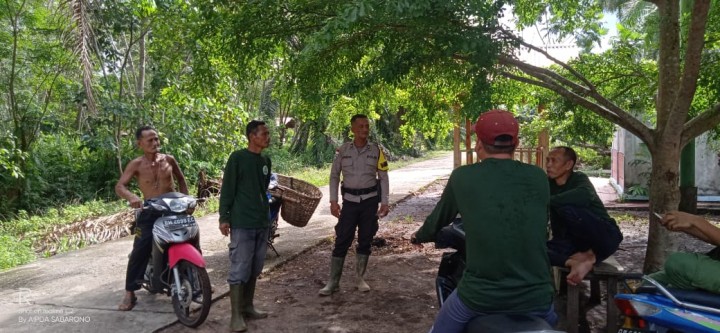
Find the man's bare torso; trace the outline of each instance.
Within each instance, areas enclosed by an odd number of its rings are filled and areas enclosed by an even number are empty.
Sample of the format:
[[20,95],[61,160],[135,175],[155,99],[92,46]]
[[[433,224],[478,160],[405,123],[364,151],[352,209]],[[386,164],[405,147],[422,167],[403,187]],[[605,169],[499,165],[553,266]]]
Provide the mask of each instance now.
[[138,157],[132,162],[137,164],[135,172],[139,188],[143,195],[143,199],[153,198],[166,193],[175,191],[173,173],[173,169],[166,154],[157,154],[154,161],[150,161],[144,156]]

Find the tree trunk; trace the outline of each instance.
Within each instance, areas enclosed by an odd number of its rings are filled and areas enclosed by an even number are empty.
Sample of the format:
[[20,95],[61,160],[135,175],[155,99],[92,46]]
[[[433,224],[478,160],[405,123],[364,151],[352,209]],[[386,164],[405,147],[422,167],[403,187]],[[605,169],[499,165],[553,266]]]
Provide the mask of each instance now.
[[301,122],[297,128],[296,134],[294,135],[292,144],[290,149],[294,153],[301,153],[306,150],[309,137],[310,127],[308,122]]
[[144,95],[145,79],[146,57],[146,39],[147,33],[143,33],[139,39],[138,62],[138,77],[137,81],[136,94],[138,101],[142,102]]
[[[652,168],[650,182],[650,212],[664,213],[677,209],[680,200],[679,185],[679,168],[680,150],[679,145],[680,135],[675,134],[672,139],[666,137],[663,143],[658,145],[656,150],[652,152]],[[650,214],[648,243],[643,272],[650,273],[660,270],[663,266],[668,254],[677,250],[677,237],[666,230],[659,222],[654,214]]]

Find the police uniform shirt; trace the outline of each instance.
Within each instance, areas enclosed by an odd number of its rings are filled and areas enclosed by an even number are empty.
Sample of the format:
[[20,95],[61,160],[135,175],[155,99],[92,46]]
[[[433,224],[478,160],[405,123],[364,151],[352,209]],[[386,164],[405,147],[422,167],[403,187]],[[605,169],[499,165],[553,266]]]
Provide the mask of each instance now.
[[[379,190],[381,204],[387,205],[389,196],[388,163],[382,151],[377,144],[368,142],[364,147],[356,148],[352,141],[342,145],[336,152],[331,169],[330,182],[330,201],[338,201],[338,187],[340,184],[340,176],[342,173],[343,184],[342,186],[347,189],[363,189],[370,188],[377,185]],[[358,202],[378,195],[378,191],[374,191],[366,194],[354,195],[346,192],[343,196],[343,200]]]

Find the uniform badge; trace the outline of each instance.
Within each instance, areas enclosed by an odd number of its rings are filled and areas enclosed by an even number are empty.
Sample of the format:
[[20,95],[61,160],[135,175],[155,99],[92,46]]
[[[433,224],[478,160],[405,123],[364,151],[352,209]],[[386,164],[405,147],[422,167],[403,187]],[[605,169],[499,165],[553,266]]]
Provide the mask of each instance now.
[[377,165],[377,169],[381,171],[388,171],[389,169],[388,162],[382,150],[379,150],[379,155]]

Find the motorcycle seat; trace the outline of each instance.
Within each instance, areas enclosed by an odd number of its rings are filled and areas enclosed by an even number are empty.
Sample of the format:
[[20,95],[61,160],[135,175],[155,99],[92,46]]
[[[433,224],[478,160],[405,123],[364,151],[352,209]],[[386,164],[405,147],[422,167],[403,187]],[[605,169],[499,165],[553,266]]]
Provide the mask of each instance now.
[[[700,305],[717,309],[720,309],[720,294],[699,290],[687,290],[672,288],[666,288],[674,297],[683,302],[687,303],[691,303],[696,305]],[[645,283],[636,290],[635,294],[651,294],[662,295],[658,288],[653,285]]]

